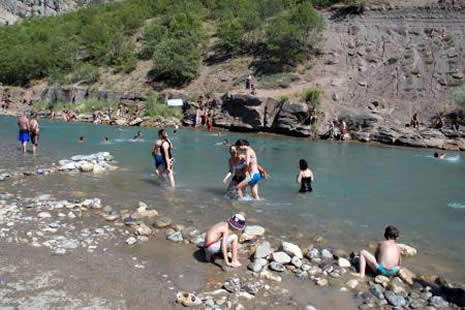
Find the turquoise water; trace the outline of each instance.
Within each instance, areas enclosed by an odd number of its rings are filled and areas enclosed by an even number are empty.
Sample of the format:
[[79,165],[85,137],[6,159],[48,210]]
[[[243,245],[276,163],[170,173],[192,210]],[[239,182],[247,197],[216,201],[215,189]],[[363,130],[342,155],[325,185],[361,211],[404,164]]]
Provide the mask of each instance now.
[[[173,192],[158,182],[153,175],[153,163],[151,155],[151,145],[157,133],[156,129],[123,128],[41,121],[40,154],[34,158],[31,154],[22,155],[18,150],[16,119],[3,117],[0,120],[0,170],[55,161],[77,154],[85,154],[109,150],[118,162],[119,170],[99,177],[87,175],[69,176],[58,174],[24,181],[23,186],[14,188],[24,193],[37,192],[51,193],[66,198],[77,191],[102,198],[106,203],[123,208],[133,208],[138,200],[143,200],[184,224],[205,227],[235,211],[244,211],[251,222],[256,222],[270,229],[271,234],[296,240],[302,247],[312,243],[311,238],[315,232],[324,235],[327,245],[355,251],[382,237],[384,228],[388,223],[398,226],[401,232],[401,241],[416,246],[420,255],[404,262],[420,271],[429,270],[464,282],[463,259],[465,252],[465,153],[452,153],[452,160],[440,161],[432,159],[432,150],[382,147],[354,144],[338,144],[282,137],[227,133],[217,136],[212,133],[184,129],[171,138],[175,147],[177,189]],[[261,202],[238,202],[225,199],[222,181],[227,169],[228,152],[221,144],[224,138],[234,142],[239,137],[246,137],[256,151],[260,164],[269,171],[271,178],[260,184]],[[315,175],[314,192],[304,195],[297,193],[298,187],[295,181],[298,163],[301,158],[307,159]],[[129,141],[141,129],[145,136],[143,142]],[[0,183],[0,190],[11,190],[11,185]],[[102,144],[104,135],[110,137],[110,145]],[[86,136],[86,144],[77,143],[79,136]]]

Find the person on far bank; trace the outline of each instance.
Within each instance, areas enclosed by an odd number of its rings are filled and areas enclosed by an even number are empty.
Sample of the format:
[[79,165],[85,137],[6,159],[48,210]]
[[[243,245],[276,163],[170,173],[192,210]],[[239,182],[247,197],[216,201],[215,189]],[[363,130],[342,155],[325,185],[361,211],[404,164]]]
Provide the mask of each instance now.
[[[214,259],[214,255],[222,253],[226,265],[233,268],[242,266],[238,258],[238,236],[232,232],[234,231],[241,232],[245,226],[245,219],[243,215],[239,214],[235,214],[226,222],[220,222],[212,226],[208,231],[205,237],[204,251],[206,260],[210,262]],[[231,261],[229,261],[228,253],[231,253]]]
[[39,123],[37,117],[37,113],[32,114],[32,118],[29,123],[30,139],[31,143],[33,147],[33,154],[37,154],[36,153],[38,147],[39,133]]
[[378,274],[385,276],[395,276],[399,270],[401,262],[401,252],[399,247],[396,242],[399,236],[399,230],[394,226],[390,225],[385,228],[384,236],[386,240],[379,243],[375,251],[375,256],[365,250],[360,251],[359,271],[358,275],[363,279],[365,276],[366,265],[367,265]]
[[29,125],[29,121],[25,113],[23,113],[18,117],[19,136],[18,138],[22,148],[24,154],[27,150],[27,144],[29,140],[29,132],[30,128]]
[[312,192],[312,187],[311,185],[314,180],[314,176],[312,171],[308,168],[308,164],[306,160],[302,159],[299,162],[299,166],[300,170],[298,174],[296,179],[297,183],[301,185],[299,192],[303,193],[308,192]]

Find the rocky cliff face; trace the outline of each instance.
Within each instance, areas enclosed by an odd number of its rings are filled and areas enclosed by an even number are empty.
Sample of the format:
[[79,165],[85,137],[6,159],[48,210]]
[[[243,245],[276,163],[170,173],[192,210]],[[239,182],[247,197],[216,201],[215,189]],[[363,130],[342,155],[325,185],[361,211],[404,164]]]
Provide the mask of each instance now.
[[5,24],[11,24],[25,18],[37,16],[52,16],[61,13],[79,8],[90,4],[103,2],[103,0],[0,0],[0,25]]

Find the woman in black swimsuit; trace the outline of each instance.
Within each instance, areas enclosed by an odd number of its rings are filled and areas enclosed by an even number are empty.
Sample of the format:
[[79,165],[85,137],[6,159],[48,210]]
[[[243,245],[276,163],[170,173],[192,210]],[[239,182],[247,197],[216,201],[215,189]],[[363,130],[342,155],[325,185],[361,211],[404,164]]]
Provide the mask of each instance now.
[[300,170],[299,174],[297,176],[297,181],[301,186],[299,192],[303,193],[312,191],[312,187],[311,184],[314,180],[313,172],[308,168],[308,164],[306,160],[302,159],[299,162],[299,166]]

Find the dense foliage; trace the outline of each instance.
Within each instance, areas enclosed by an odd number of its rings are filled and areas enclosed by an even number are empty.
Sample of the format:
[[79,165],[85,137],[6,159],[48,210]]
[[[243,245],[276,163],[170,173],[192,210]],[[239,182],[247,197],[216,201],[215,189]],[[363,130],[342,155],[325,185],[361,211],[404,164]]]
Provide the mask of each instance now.
[[[306,59],[311,55],[324,27],[323,20],[313,7],[311,0],[126,0],[119,2],[95,5],[88,8],[54,17],[31,19],[15,25],[0,27],[0,83],[24,85],[34,80],[45,78],[55,81],[75,82],[83,80],[92,83],[99,79],[99,67],[104,66],[112,68],[117,72],[131,72],[135,67],[138,59],[152,59],[154,66],[150,77],[169,86],[181,86],[188,83],[198,75],[200,65],[211,42],[216,42],[214,48],[230,56],[238,54],[252,54],[271,64],[294,65]],[[219,40],[215,41],[209,40],[216,34]],[[207,25],[214,29],[207,34]]]

